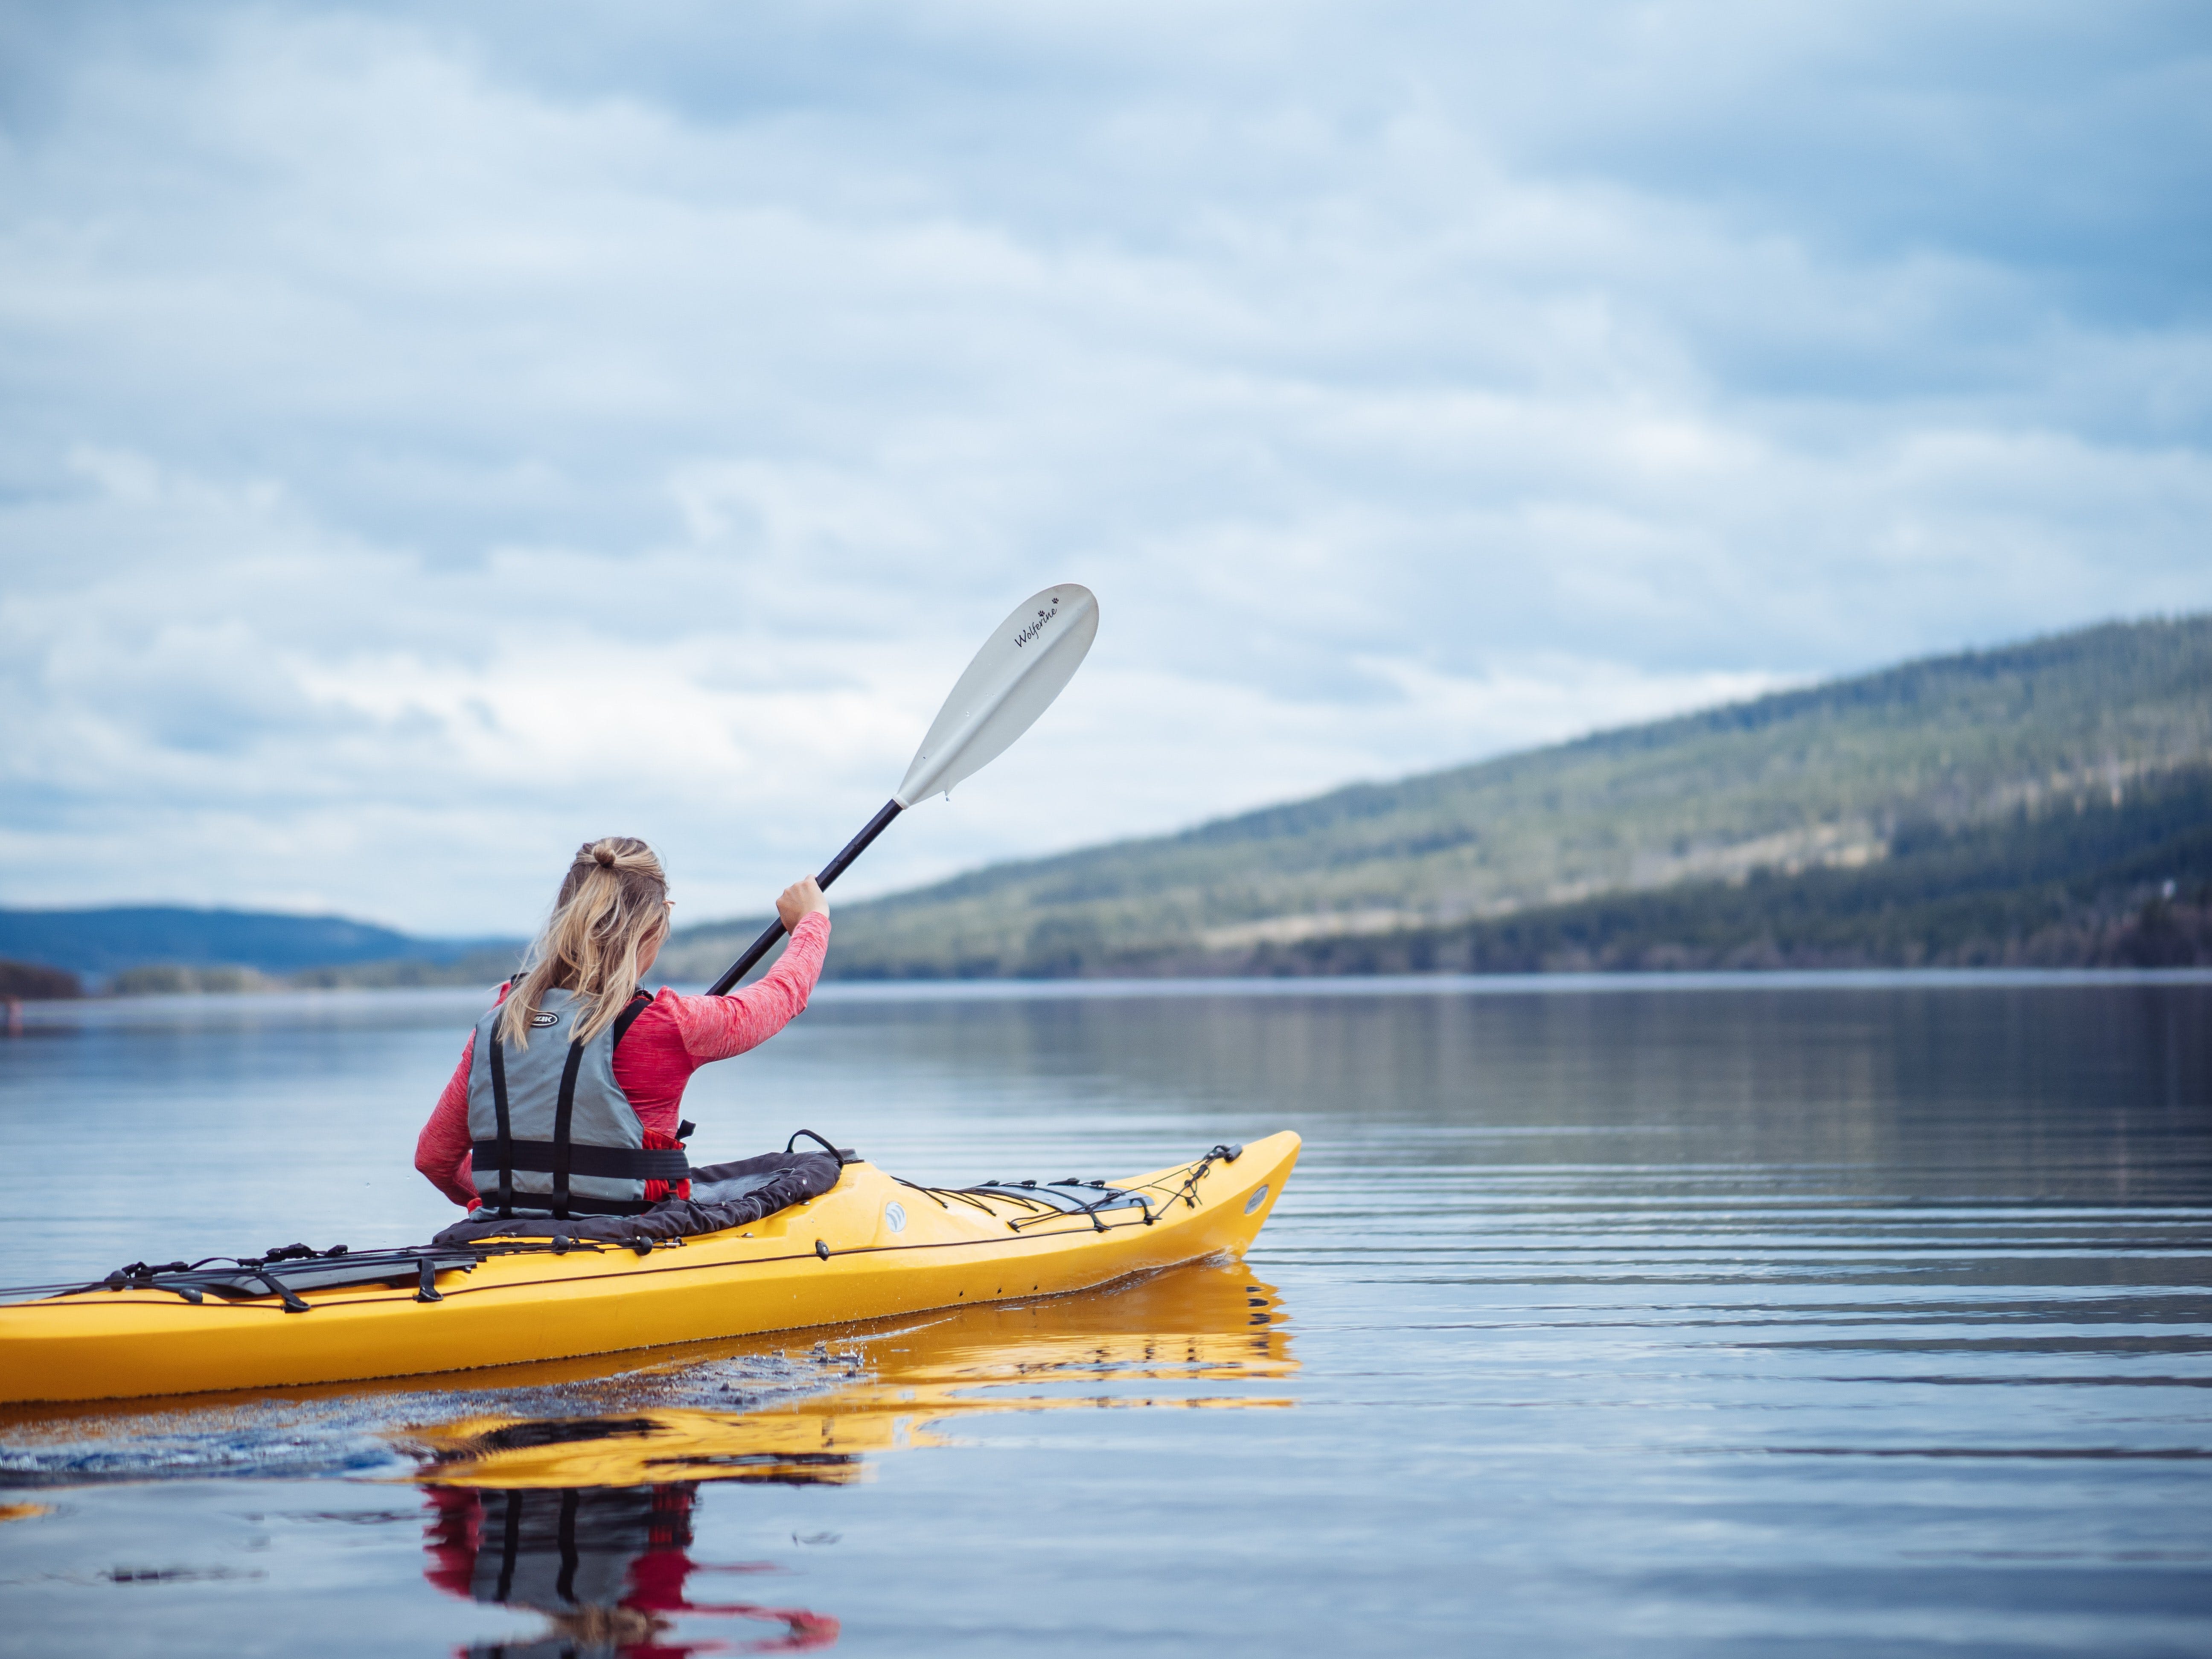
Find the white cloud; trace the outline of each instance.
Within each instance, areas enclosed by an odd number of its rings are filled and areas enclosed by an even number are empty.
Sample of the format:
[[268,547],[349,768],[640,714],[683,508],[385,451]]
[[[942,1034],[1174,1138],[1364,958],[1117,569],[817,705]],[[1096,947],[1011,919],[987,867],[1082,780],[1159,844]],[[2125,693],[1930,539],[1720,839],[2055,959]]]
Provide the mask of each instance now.
[[[1011,9],[965,4],[892,12],[641,8],[620,34],[593,13],[176,10],[157,27],[52,24],[9,103],[0,162],[1,902],[163,898],[333,907],[439,932],[525,927],[576,839],[630,828],[665,844],[691,918],[743,908],[834,848],[882,797],[975,639],[1022,592],[1073,577],[1103,597],[1097,656],[1031,742],[896,832],[852,878],[860,891],[1524,744],[1891,659],[2124,613],[2207,605],[2209,335],[2167,222],[2211,198],[2138,187],[2188,173],[2206,53],[2149,21],[1982,20],[1627,8],[1572,26],[1540,9]],[[2034,190],[2035,171],[2097,185],[2117,179],[2095,211]]]

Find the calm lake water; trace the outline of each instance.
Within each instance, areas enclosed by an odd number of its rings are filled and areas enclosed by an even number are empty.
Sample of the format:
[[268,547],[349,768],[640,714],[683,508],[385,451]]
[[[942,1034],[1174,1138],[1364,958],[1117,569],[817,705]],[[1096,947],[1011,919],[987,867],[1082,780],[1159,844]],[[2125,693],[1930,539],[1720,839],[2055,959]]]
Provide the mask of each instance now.
[[[1102,988],[894,995],[835,988],[768,1048],[701,1073],[690,1098],[696,1159],[748,1154],[811,1127],[916,1180],[1129,1172],[1289,1127],[1305,1157],[1250,1257],[1070,1298],[417,1386],[82,1411],[0,1411],[0,1642],[22,1653],[662,1655],[769,1651],[1032,1656],[1097,1646],[1137,1653],[2195,1654],[2212,1643],[2212,981],[1871,978]],[[0,1043],[0,1283],[96,1275],[129,1259],[422,1238],[450,1212],[409,1167],[413,1139],[481,998],[398,994],[118,1003],[37,1010],[24,1037]],[[646,1419],[709,1451],[724,1479],[661,1483],[619,1422]]]

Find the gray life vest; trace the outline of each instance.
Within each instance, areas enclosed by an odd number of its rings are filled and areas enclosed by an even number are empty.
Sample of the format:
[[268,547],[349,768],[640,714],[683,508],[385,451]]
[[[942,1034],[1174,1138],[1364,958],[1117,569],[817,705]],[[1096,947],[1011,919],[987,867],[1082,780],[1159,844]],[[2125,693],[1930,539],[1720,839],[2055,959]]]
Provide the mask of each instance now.
[[578,1018],[573,991],[547,991],[532,1021],[534,1040],[526,1048],[507,1051],[497,1033],[505,1004],[493,1006],[477,1022],[469,1080],[468,1109],[474,1187],[487,1210],[501,1216],[636,1215],[652,1207],[644,1197],[647,1180],[681,1182],[690,1173],[683,1150],[646,1150],[642,1124],[611,1072],[616,1046],[652,998],[641,991],[614,1022],[586,1042],[573,1042],[568,1032]]

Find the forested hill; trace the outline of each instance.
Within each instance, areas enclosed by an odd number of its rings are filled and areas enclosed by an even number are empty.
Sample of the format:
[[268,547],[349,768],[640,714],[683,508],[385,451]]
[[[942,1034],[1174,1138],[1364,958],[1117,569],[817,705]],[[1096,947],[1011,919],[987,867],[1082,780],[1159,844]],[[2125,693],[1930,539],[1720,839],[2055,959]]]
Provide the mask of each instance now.
[[[2203,768],[2212,763],[2212,617],[2099,626],[1996,650],[1954,654],[1389,784],[1364,785],[1156,837],[986,869],[908,894],[838,908],[833,972],[851,976],[1033,975],[1183,971],[1334,971],[1413,967],[1650,967],[1746,963],[2185,959],[2209,879]],[[665,961],[677,976],[710,975],[732,957],[758,924],[746,921],[680,933]],[[2146,903],[2165,944],[2140,944]],[[2071,842],[2052,827],[2072,817],[2086,830]]]
[[150,961],[199,965],[235,965],[276,973],[307,967],[422,954],[437,947],[397,931],[334,915],[312,916],[175,906],[126,906],[64,910],[0,910],[0,956],[43,963],[80,973],[110,974]]
[[513,961],[519,945],[490,941],[424,939],[349,918],[171,906],[127,906],[75,909],[0,909],[0,960],[106,981],[127,989],[240,988],[268,979],[316,978],[318,982],[410,983],[460,978],[470,983],[495,981]]

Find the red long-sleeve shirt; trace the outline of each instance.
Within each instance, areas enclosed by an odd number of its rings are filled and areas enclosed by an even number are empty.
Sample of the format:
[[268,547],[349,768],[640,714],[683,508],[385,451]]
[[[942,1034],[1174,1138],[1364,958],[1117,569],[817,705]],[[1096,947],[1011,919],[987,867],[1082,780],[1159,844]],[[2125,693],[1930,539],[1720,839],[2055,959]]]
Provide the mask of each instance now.
[[[673,1146],[684,1091],[692,1073],[705,1063],[741,1054],[769,1039],[805,1008],[819,976],[830,934],[829,917],[817,912],[803,917],[775,966],[752,986],[726,997],[683,996],[664,988],[633,1022],[614,1054],[612,1073],[646,1131]],[[418,1139],[414,1165],[437,1188],[457,1204],[475,1204],[467,1115],[468,1087],[475,1036],[472,1030],[456,1071],[443,1090]]]

